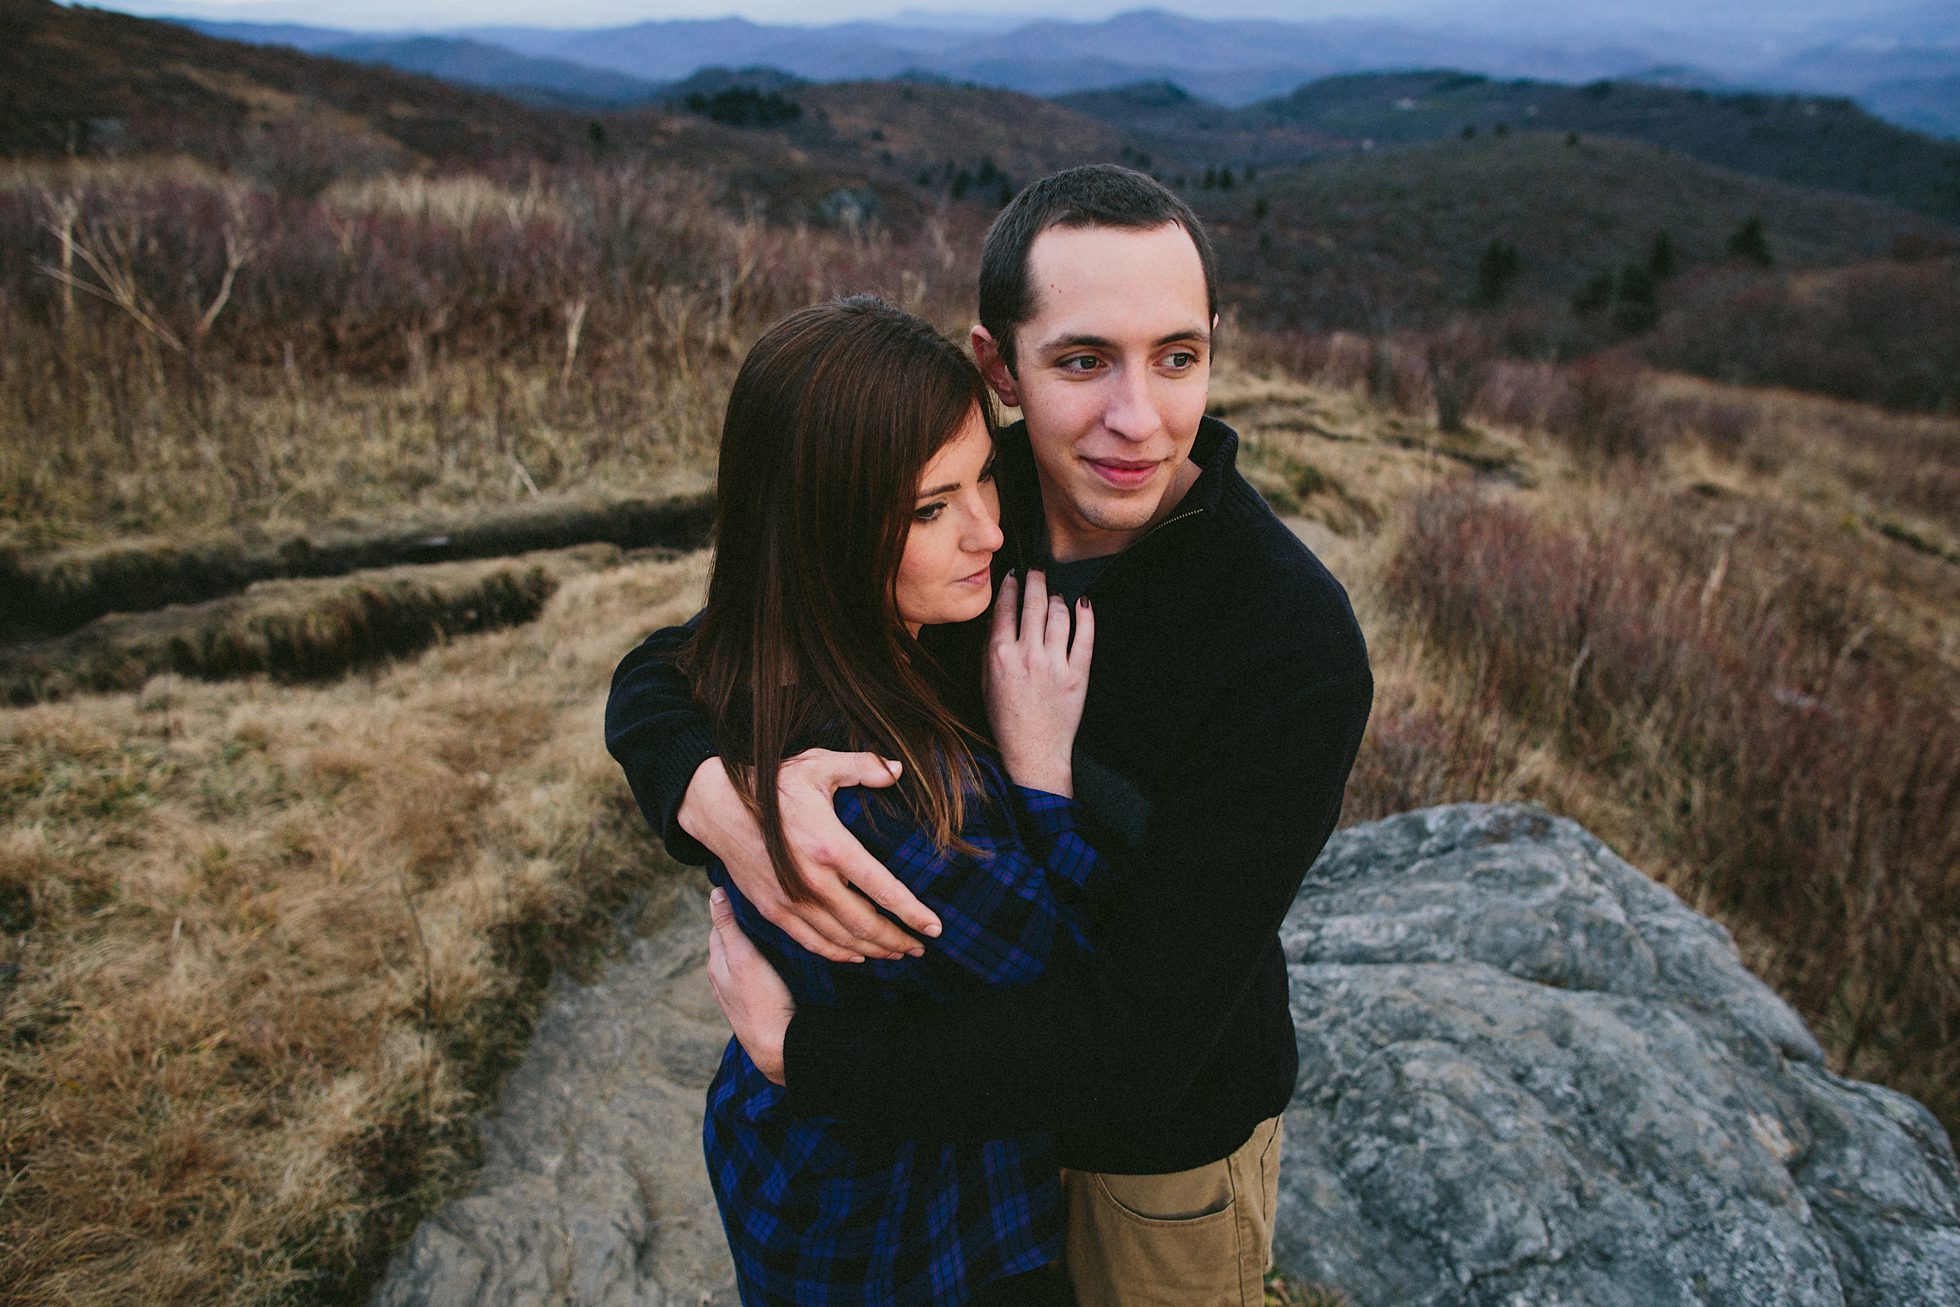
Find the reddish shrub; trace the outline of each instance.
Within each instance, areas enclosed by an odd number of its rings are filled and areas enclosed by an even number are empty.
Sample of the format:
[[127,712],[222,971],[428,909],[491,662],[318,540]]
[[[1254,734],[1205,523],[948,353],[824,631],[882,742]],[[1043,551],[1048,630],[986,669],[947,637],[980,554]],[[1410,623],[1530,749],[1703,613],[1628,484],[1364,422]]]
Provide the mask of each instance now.
[[1488,705],[1539,728],[1655,818],[1655,847],[1669,850],[1730,912],[1760,928],[1778,949],[1776,982],[1833,1036],[1840,1065],[1891,1080],[1924,1098],[1952,1124],[1960,1116],[1960,967],[1953,950],[1960,922],[1960,716],[1950,701],[1925,699],[1860,648],[1871,619],[1861,598],[1820,577],[1771,571],[1775,551],[1727,544],[1718,593],[1711,559],[1689,570],[1648,561],[1670,553],[1620,529],[1586,536],[1535,522],[1514,504],[1452,487],[1422,500],[1388,579],[1391,594],[1466,671]]

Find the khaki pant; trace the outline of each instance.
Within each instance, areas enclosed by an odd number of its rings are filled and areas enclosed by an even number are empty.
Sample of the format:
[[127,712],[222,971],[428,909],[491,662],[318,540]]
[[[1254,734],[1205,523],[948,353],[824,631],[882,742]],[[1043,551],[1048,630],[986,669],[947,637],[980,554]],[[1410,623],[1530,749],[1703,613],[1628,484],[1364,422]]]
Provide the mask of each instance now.
[[1261,1307],[1264,1301],[1263,1276],[1270,1269],[1280,1155],[1281,1119],[1275,1118],[1258,1125],[1246,1142],[1226,1158],[1191,1170],[1167,1174],[1129,1175],[1063,1171],[1063,1182],[1068,1211],[1065,1261],[1080,1307]]

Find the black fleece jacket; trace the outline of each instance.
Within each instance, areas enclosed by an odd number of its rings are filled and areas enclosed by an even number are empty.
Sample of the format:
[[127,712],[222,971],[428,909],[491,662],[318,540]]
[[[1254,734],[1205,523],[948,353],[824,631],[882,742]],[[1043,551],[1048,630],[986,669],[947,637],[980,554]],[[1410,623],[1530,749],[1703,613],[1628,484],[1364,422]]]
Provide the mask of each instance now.
[[[1090,836],[1118,864],[1108,897],[1088,909],[1093,954],[1068,960],[1035,984],[953,1005],[908,1002],[867,1010],[800,1011],[789,1027],[785,1057],[791,1099],[800,1109],[902,1134],[965,1138],[1044,1128],[1059,1131],[1064,1165],[1092,1171],[1155,1173],[1188,1169],[1224,1156],[1288,1103],[1299,1068],[1277,927],[1332,830],[1371,705],[1372,681],[1363,640],[1342,587],[1235,470],[1236,433],[1207,417],[1191,456],[1203,471],[1173,514],[1107,565],[1090,587],[1098,640],[1077,748],[1077,796],[1092,817]],[[685,629],[657,632],[620,664],[609,701],[605,734],[647,816],[682,860],[706,860],[673,819],[695,769],[717,750],[671,661]],[[1003,434],[998,462],[1009,542],[1001,565],[1030,563],[1042,537],[1039,494],[1024,430]],[[928,646],[975,705],[985,620],[928,630]]]

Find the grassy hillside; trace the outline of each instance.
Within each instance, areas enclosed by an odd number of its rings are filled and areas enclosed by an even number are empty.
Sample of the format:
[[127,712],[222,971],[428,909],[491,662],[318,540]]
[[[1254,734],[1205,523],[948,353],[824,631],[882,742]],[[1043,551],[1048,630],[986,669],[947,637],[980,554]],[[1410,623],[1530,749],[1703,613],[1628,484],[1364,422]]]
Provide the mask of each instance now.
[[1233,111],[1192,99],[1170,104],[1158,85],[1066,97],[1062,101],[1091,116],[1147,134],[1158,152],[1196,165],[1267,166],[1362,147],[1379,148],[1459,136],[1531,129],[1599,134],[1646,142],[1707,163],[1788,183],[1884,199],[1949,223],[1960,222],[1960,143],[1939,140],[1877,120],[1845,98],[1716,92],[1608,80],[1580,86],[1443,71],[1343,75],[1310,82],[1288,95]]
[[1950,241],[1950,229],[1890,205],[1787,185],[1712,166],[1659,147],[1611,138],[1531,131],[1443,140],[1281,169],[1260,169],[1254,181],[1197,194],[1199,209],[1216,228],[1228,275],[1259,320],[1363,327],[1382,320],[1407,323],[1471,305],[1482,287],[1480,264],[1494,241],[1514,249],[1517,259],[1498,287],[1507,301],[1543,300],[1563,311],[1591,278],[1648,257],[1657,235],[1668,232],[1678,272],[1731,260],[1730,243],[1743,223],[1759,218],[1773,262],[1786,269],[1823,267],[1885,256],[1902,243]]
[[220,41],[177,26],[82,7],[64,8],[46,0],[0,0],[0,154],[55,156],[94,150],[182,150],[217,160],[255,149],[266,134],[309,137],[312,147],[399,165],[417,159],[486,159],[528,154],[556,157],[577,139],[565,121],[480,92],[387,70],[306,56],[292,49]]

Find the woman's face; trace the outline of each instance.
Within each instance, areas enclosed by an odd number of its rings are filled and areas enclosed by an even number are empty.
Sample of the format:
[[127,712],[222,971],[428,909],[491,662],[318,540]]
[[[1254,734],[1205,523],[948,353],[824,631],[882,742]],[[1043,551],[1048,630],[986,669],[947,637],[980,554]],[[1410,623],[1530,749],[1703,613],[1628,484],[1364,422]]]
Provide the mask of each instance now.
[[993,444],[977,407],[951,440],[930,461],[922,474],[913,516],[894,586],[898,613],[914,636],[923,625],[965,621],[985,613],[991,601],[991,556],[1002,546],[998,498],[992,474]]

